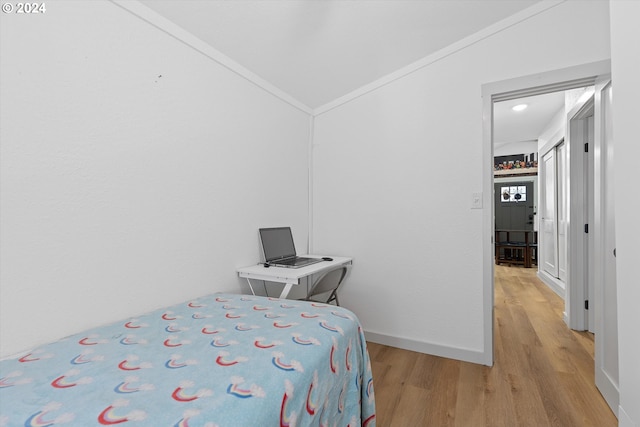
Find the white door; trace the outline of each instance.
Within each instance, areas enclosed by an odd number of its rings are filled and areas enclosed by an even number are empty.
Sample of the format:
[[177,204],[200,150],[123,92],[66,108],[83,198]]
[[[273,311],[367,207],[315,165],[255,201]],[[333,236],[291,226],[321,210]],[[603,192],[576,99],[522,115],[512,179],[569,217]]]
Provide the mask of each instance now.
[[587,314],[595,310],[587,310],[587,299],[591,308],[597,299],[588,297],[589,282],[591,278],[588,266],[594,264],[588,260],[589,252],[589,245],[593,245],[593,239],[588,238],[593,234],[588,232],[588,228],[592,228],[594,224],[589,224],[589,207],[592,203],[594,188],[590,183],[587,174],[589,170],[589,153],[594,152],[594,147],[591,143],[591,149],[585,153],[585,149],[593,135],[593,122],[595,98],[591,95],[593,91],[587,90],[582,95],[588,98],[578,102],[568,114],[567,132],[571,155],[570,167],[571,171],[571,178],[569,182],[571,196],[568,200],[570,205],[570,214],[567,220],[567,234],[569,241],[567,254],[569,263],[565,311],[570,328],[582,331],[589,328]]
[[[618,411],[619,394],[618,383],[618,347],[616,278],[614,204],[613,147],[614,146],[611,116],[611,103],[612,89],[610,81],[596,84],[595,135],[594,184],[596,189],[594,204],[595,246],[594,255],[596,300],[595,304],[595,373],[596,385],[614,413]],[[631,195],[619,194],[618,197],[635,197]]]
[[540,224],[541,232],[540,241],[541,249],[540,247],[541,265],[542,269],[554,277],[558,277],[558,264],[557,231],[556,212],[557,208],[556,185],[556,167],[555,148],[553,148],[542,156],[542,169],[541,167],[543,185],[540,186],[542,200],[541,207]]
[[566,143],[561,143],[556,148],[556,166],[557,174],[556,178],[557,190],[557,233],[557,250],[558,256],[557,260],[558,272],[557,276],[562,282],[566,283],[567,279],[568,243],[568,225],[569,221],[568,202],[569,198],[568,191],[567,152]]

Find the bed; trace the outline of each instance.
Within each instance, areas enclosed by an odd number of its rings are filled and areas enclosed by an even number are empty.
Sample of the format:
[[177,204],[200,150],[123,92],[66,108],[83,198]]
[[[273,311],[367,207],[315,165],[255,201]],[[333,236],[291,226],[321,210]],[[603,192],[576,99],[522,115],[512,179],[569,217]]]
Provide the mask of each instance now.
[[143,426],[265,427],[272,426],[375,426],[375,406],[372,376],[365,340],[358,320],[353,313],[343,308],[325,304],[232,294],[214,294],[69,337],[33,350],[16,358],[0,361],[0,426],[98,426],[102,425]]

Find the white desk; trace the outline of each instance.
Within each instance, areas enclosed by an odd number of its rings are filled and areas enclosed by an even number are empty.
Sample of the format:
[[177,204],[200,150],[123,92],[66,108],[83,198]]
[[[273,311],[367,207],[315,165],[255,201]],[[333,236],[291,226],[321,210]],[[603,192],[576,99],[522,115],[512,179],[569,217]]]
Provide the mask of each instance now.
[[[285,285],[280,295],[283,299],[287,297],[293,285],[299,285],[302,278],[308,277],[315,274],[335,269],[342,266],[352,264],[352,258],[348,257],[331,257],[334,261],[324,261],[298,268],[272,267],[264,267],[263,263],[237,269],[239,277],[246,278],[252,291],[255,295],[251,281],[253,279],[280,283],[284,283]],[[322,256],[314,255],[298,255],[303,257],[318,258],[322,258]]]

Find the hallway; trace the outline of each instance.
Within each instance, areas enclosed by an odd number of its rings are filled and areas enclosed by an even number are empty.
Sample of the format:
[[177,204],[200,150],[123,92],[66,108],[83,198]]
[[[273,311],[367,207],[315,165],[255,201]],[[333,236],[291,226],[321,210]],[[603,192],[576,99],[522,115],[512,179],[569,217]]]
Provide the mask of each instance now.
[[576,332],[568,329],[562,319],[564,302],[536,277],[536,269],[500,266],[495,266],[495,363],[493,368],[369,343],[369,348],[374,374],[378,426],[457,426],[462,427],[479,426],[518,426],[605,427],[617,425],[617,420],[594,385],[593,335],[587,332]]

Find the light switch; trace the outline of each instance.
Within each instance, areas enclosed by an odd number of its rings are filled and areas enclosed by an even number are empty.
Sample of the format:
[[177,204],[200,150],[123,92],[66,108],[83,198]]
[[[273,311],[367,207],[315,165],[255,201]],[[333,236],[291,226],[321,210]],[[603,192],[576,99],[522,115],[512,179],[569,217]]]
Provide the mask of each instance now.
[[478,192],[476,193],[472,193],[472,204],[471,208],[474,209],[482,209],[483,207],[483,197],[482,192]]

